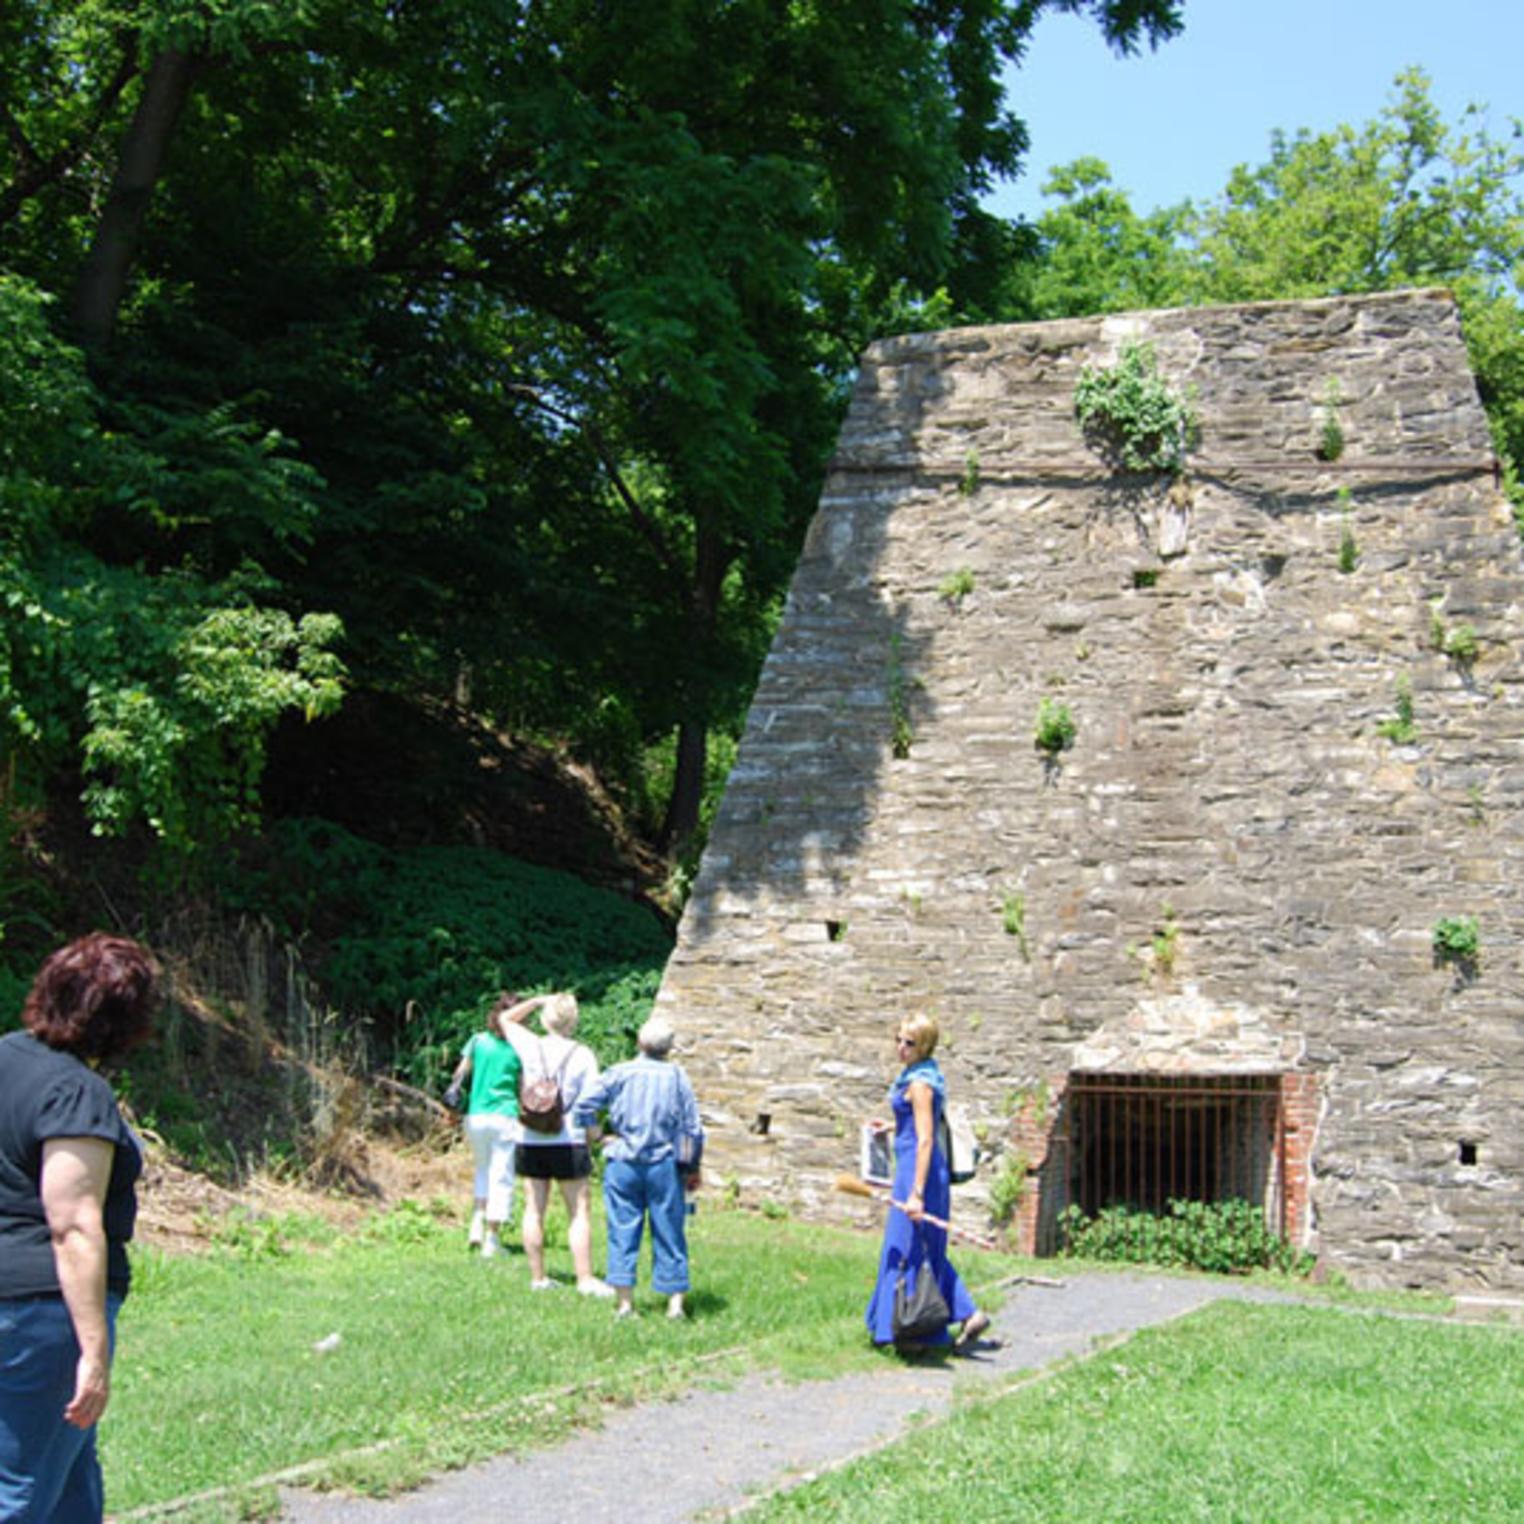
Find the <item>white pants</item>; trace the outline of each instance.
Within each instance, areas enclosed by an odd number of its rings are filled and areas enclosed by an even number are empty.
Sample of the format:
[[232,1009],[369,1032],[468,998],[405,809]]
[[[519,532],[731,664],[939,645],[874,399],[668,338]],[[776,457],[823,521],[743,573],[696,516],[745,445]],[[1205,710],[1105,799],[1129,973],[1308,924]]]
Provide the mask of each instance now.
[[466,1134],[472,1148],[475,1163],[474,1198],[485,1201],[485,1219],[495,1224],[507,1223],[511,1215],[515,1182],[515,1153],[519,1133],[517,1119],[494,1113],[477,1113],[466,1117]]

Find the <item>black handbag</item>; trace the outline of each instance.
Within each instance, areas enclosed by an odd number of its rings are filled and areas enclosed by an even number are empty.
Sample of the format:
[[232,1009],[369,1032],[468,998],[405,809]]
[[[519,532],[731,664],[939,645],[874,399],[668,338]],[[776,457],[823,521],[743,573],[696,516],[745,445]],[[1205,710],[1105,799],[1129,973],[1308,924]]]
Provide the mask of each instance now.
[[897,1279],[891,1328],[896,1343],[916,1342],[935,1336],[944,1330],[951,1318],[950,1309],[941,1291],[928,1257],[924,1255],[911,1282],[909,1269],[902,1270]]

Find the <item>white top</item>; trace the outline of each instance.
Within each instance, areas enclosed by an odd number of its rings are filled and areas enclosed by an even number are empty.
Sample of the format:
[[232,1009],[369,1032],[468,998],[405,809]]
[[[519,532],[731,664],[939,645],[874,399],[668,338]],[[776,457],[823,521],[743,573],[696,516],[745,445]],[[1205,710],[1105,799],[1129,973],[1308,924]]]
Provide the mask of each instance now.
[[510,1028],[511,1040],[520,1057],[525,1081],[545,1077],[559,1078],[565,1120],[560,1130],[552,1134],[519,1125],[519,1146],[586,1144],[586,1129],[571,1124],[571,1116],[579,1095],[597,1080],[600,1070],[597,1057],[586,1045],[553,1033],[543,1036],[525,1027]]

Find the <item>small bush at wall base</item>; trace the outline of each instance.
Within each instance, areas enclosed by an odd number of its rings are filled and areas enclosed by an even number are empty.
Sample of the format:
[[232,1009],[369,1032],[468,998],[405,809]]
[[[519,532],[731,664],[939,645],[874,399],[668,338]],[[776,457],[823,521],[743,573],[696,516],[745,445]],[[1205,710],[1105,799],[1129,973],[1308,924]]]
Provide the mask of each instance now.
[[1232,1273],[1264,1268],[1302,1276],[1311,1270],[1314,1257],[1295,1248],[1267,1226],[1263,1210],[1245,1199],[1239,1198],[1215,1202],[1171,1199],[1163,1215],[1121,1207],[1106,1207],[1093,1219],[1073,1204],[1059,1216],[1059,1234],[1065,1255],[1102,1261],[1192,1268],[1218,1273]]

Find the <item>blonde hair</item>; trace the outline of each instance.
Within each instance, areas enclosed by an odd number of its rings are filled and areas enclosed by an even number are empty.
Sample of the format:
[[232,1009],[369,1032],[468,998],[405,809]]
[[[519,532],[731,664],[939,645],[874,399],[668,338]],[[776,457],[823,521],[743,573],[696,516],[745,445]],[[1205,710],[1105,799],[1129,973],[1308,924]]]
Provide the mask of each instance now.
[[551,995],[540,1008],[541,1020],[547,1032],[570,1038],[577,1028],[579,1020],[579,1007],[576,997],[568,992]]
[[917,1059],[929,1058],[934,1052],[940,1037],[939,1026],[935,1019],[927,1015],[919,1014],[903,1018],[897,1026],[897,1035],[907,1035],[914,1043]]

